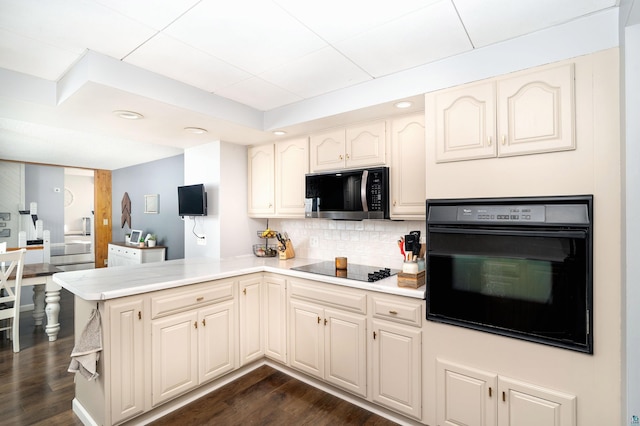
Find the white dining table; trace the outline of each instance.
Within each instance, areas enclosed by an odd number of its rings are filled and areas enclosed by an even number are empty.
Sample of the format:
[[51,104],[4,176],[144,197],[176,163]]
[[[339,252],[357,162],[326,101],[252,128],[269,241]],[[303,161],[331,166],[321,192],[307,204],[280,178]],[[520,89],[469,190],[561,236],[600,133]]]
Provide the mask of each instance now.
[[53,274],[63,271],[53,265],[46,263],[37,263],[33,264],[25,264],[23,270],[22,287],[33,285],[33,296],[34,308],[33,312],[34,324],[41,327],[46,314],[47,319],[45,327],[45,331],[51,341],[57,340],[58,333],[60,329],[59,317],[60,309],[60,293],[61,287],[53,281]]

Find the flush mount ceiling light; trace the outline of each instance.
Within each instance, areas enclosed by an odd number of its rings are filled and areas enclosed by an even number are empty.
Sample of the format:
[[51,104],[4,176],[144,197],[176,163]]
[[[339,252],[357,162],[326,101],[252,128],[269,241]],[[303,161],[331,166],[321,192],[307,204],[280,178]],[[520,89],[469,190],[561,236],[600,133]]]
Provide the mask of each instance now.
[[121,110],[116,110],[112,113],[116,116],[123,119],[133,120],[137,120],[145,117],[141,114],[133,111]]
[[413,104],[412,102],[408,101],[402,101],[395,103],[395,107],[403,109],[411,107]]
[[287,133],[284,131],[280,130],[276,130],[272,132],[274,133],[272,134],[280,136],[282,135],[284,135]]
[[186,127],[185,126],[184,131],[192,134],[203,134],[208,132],[207,130],[203,128],[193,127]]

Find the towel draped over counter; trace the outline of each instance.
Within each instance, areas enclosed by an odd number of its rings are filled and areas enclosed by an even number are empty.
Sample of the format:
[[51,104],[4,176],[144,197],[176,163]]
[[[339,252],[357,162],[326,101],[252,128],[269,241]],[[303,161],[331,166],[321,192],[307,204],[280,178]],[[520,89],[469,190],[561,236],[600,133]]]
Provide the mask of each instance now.
[[79,339],[76,343],[71,354],[72,359],[69,366],[68,371],[73,373],[78,372],[85,378],[90,381],[98,377],[97,365],[102,348],[102,338],[101,319],[98,309],[93,309],[89,319]]

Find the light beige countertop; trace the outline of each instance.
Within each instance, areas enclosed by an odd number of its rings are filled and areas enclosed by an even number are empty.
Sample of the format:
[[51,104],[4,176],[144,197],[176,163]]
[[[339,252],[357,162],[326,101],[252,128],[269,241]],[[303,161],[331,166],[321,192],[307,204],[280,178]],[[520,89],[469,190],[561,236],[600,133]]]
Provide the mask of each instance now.
[[261,272],[268,272],[341,286],[361,289],[421,299],[425,299],[425,285],[417,289],[398,287],[396,275],[371,283],[292,270],[289,268],[320,262],[321,260],[295,258],[281,261],[277,258],[261,258],[248,255],[227,259],[212,259],[208,258],[180,259],[136,265],[56,273],[53,277],[53,281],[80,298],[91,301],[106,300],[183,286],[192,284]]

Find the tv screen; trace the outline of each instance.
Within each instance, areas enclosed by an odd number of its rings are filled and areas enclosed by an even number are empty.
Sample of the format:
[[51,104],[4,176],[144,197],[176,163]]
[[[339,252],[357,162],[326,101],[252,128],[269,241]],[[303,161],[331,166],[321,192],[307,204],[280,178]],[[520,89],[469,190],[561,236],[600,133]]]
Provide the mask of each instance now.
[[207,216],[207,204],[205,188],[203,184],[196,184],[194,185],[182,186],[178,187],[178,200],[179,216]]

